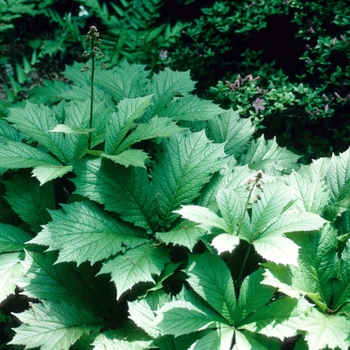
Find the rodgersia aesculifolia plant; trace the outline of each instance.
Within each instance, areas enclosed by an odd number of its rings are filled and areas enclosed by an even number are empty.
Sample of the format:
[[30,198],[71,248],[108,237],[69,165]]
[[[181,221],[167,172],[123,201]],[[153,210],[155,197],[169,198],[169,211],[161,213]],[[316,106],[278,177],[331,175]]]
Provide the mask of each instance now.
[[153,75],[142,65],[125,63],[107,70],[96,71],[94,59],[100,57],[98,30],[89,30],[89,78],[82,73],[79,62],[66,69],[65,74],[72,83],[53,81],[34,89],[26,103],[9,107],[7,119],[0,119],[0,286],[0,303],[16,292],[31,300],[31,305],[15,315],[21,323],[8,345],[47,349],[202,349],[280,348],[287,339],[293,339],[297,349],[347,349],[349,345],[350,284],[349,195],[350,151],[328,158],[321,158],[306,166],[297,165],[299,156],[263,136],[253,140],[255,128],[250,118],[241,118],[233,109],[225,110],[192,94],[195,84],[188,72],[165,70]]

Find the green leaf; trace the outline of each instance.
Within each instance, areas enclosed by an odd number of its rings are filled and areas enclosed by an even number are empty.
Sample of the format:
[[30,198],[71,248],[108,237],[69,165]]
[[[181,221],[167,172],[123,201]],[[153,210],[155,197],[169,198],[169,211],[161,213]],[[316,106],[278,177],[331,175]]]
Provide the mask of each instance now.
[[164,306],[157,311],[156,324],[164,334],[172,334],[178,336],[210,328],[215,328],[218,323],[227,324],[227,321],[209,308],[207,308],[202,305],[195,305],[190,302],[181,300],[177,300],[165,304]]
[[326,177],[326,181],[331,191],[331,201],[333,204],[333,209],[336,213],[335,215],[340,214],[344,211],[350,208],[350,180],[349,182],[350,174],[350,148],[348,150],[336,156],[333,153],[330,163],[329,170]]
[[244,212],[244,204],[233,189],[231,186],[229,189],[221,188],[219,190],[216,197],[218,207],[224,220],[226,229],[226,233],[234,234],[236,232]]
[[77,202],[70,204],[62,204],[63,210],[57,211],[50,211],[52,217],[52,221],[43,227],[43,229],[30,243],[49,246],[49,250],[60,250],[57,262],[74,261],[79,265],[85,261],[90,261],[92,264],[100,260],[105,259],[117,253],[125,250],[125,245],[132,248],[148,241],[146,234],[143,231],[116,218],[113,218],[95,204],[91,202]]
[[155,321],[156,315],[155,311],[164,305],[165,302],[171,302],[171,296],[161,291],[158,292],[148,294],[145,298],[137,300],[132,302],[128,302],[129,318],[139,327],[143,329],[146,333],[155,338],[159,335],[159,329],[156,328]]
[[19,328],[16,328],[16,333],[13,339],[9,344],[16,345],[24,345],[29,348],[39,347],[43,350],[56,350],[67,349],[73,344],[85,333],[97,331],[103,326],[103,320],[95,316],[91,312],[77,308],[73,305],[68,304],[62,301],[57,303],[47,302],[40,304],[31,304],[31,308],[28,310],[16,315],[22,323]]
[[196,228],[194,223],[186,221],[183,221],[179,226],[168,232],[160,232],[156,233],[156,238],[161,241],[167,244],[171,244],[176,245],[187,247],[191,252],[194,247],[199,240],[202,235],[206,234],[204,230],[197,227]]
[[145,70],[146,65],[130,64],[125,61],[110,70],[100,70],[95,79],[96,86],[101,88],[112,96],[115,101],[118,102],[125,98],[137,98],[143,95],[143,90],[147,81],[146,78],[150,72]]
[[[101,282],[96,279],[94,270],[80,267],[78,269],[74,263],[67,263],[55,264],[57,257],[57,252],[39,253],[26,251],[25,259],[22,263],[24,274],[17,282],[18,286],[23,289],[23,294],[31,298],[36,298],[40,300],[47,300],[53,302],[63,301],[76,306],[89,310],[95,314],[104,315],[108,314],[109,310],[105,302],[97,292],[91,282],[93,277],[96,281],[95,283]],[[107,294],[104,289],[104,296],[108,301]],[[90,275],[90,281],[87,279]]]
[[305,338],[308,344],[309,349],[320,350],[326,347],[333,349],[339,348],[343,350],[348,350],[350,343],[349,338],[350,320],[344,316],[332,315],[327,315],[323,314],[313,307],[308,313],[307,316],[299,326],[299,329],[306,331]]
[[54,179],[59,178],[63,176],[68,173],[73,171],[73,167],[71,166],[65,166],[45,165],[41,165],[43,166],[38,166],[33,169],[32,174],[35,177],[39,180],[41,186],[48,182]]
[[49,132],[57,123],[55,116],[50,108],[42,105],[37,105],[27,101],[24,108],[10,108],[10,115],[7,119],[14,124],[16,128],[40,143],[44,146],[60,160],[65,163],[67,152],[65,141],[63,135],[57,134],[53,134]]
[[214,227],[221,229],[225,231],[227,230],[224,220],[207,208],[195,205],[187,205],[182,207],[182,208],[173,212],[178,213],[184,218],[197,223],[197,227],[198,227],[210,232],[210,230]]
[[0,223],[0,253],[8,252],[12,252],[23,251],[26,242],[32,238],[32,235],[22,230],[21,228],[14,226]]
[[217,105],[208,100],[201,99],[194,95],[190,95],[182,98],[175,98],[162,110],[158,111],[158,116],[163,117],[167,117],[172,118],[175,120],[186,120],[190,121],[199,120],[206,120],[211,119],[224,112],[224,110]]
[[309,167],[303,166],[302,168],[298,173],[294,172],[289,176],[290,185],[295,189],[295,194],[297,197],[297,208],[303,211],[307,211],[318,214],[322,214],[326,205],[328,204],[330,197],[329,190],[326,185],[325,181],[324,181],[329,164],[329,160],[324,158],[314,161]]
[[157,213],[155,192],[152,184],[149,179],[146,169],[130,167],[126,168],[108,161],[99,159],[83,160],[74,163],[74,168],[78,178],[72,179],[76,186],[76,193],[103,204],[107,210],[113,211],[119,213],[124,220],[132,222],[134,225],[143,227],[148,230],[157,226]]
[[87,135],[93,132],[96,129],[92,129],[84,128],[72,125],[64,124],[58,124],[51,130],[48,131],[53,132],[61,132],[69,135],[73,135],[82,134]]
[[61,81],[49,81],[45,80],[43,88],[37,86],[30,90],[29,91],[31,101],[37,103],[42,103],[46,105],[48,103],[54,103],[62,99],[62,94],[72,90],[71,86],[65,82]]
[[312,307],[312,305],[302,298],[298,300],[287,297],[283,297],[274,301],[259,309],[248,317],[240,324],[240,328],[246,329],[248,331],[265,335],[269,337],[276,337],[282,340],[285,338],[295,336],[300,328],[300,324],[302,320],[302,316],[306,311]]
[[45,224],[51,219],[47,209],[55,209],[55,198],[53,185],[50,183],[40,186],[38,181],[36,179],[26,176],[26,174],[16,174],[11,181],[6,181],[5,183],[7,191],[6,199],[13,209],[20,217],[23,221],[29,224],[33,231],[37,232],[41,229],[41,225]]
[[138,150],[130,149],[120,153],[117,155],[110,155],[103,153],[102,152],[101,157],[109,159],[115,163],[120,164],[126,167],[131,166],[146,168],[145,163],[145,161],[149,158],[148,154],[141,150]]
[[334,309],[340,308],[344,306],[349,305],[350,299],[350,276],[349,272],[350,262],[350,240],[348,240],[339,260],[337,266],[337,279],[334,284],[333,306],[333,310]]
[[89,74],[83,74],[81,71],[82,67],[82,63],[73,62],[75,63],[71,66],[66,65],[66,68],[64,72],[63,72],[65,76],[71,80],[75,85],[80,86],[86,86],[90,84],[90,78]]
[[235,292],[230,271],[224,262],[216,255],[208,253],[205,253],[201,255],[190,255],[189,264],[186,271],[189,277],[188,282],[194,290],[197,293],[205,300],[221,315],[231,322],[234,320],[236,301]]
[[265,141],[263,134],[262,136],[253,142],[252,143],[245,154],[241,156],[239,160],[240,164],[249,164],[250,169],[262,169],[267,172],[270,172],[274,173],[274,169],[278,171],[289,171],[294,168],[296,163],[300,157],[285,148],[279,147],[277,144],[276,139],[270,140]]
[[171,71],[169,68],[168,70],[162,71],[157,74],[154,74],[148,86],[147,94],[154,94],[152,100],[153,106],[147,112],[144,118],[148,120],[162,112],[166,105],[168,105],[172,100],[174,96],[179,95],[185,96],[194,89],[195,82],[190,79],[190,71],[183,72],[175,71]]
[[244,349],[251,350],[249,349],[270,350],[281,350],[281,346],[279,340],[275,338],[270,337],[268,338],[261,335],[257,333],[253,333],[245,330],[236,330],[235,335],[236,344],[234,349]]
[[149,106],[152,95],[147,96],[135,98],[136,99],[130,99],[126,98],[121,101],[118,105],[118,112],[112,114],[106,127],[106,135],[105,152],[108,154],[114,154],[116,150],[133,125],[133,122],[144,114],[146,110]]
[[0,254],[0,267],[1,265],[0,274],[0,304],[11,294],[15,294],[16,283],[16,279],[20,277],[23,273],[23,267],[21,264],[21,258],[23,258],[23,253],[8,253],[6,254]]
[[0,142],[11,141],[20,142],[23,137],[14,127],[10,126],[8,122],[7,123],[4,119],[0,119]]
[[217,143],[225,143],[225,154],[233,155],[236,159],[240,156],[247,146],[252,136],[255,131],[255,129],[250,119],[246,119],[240,118],[238,113],[231,109],[213,119],[209,120],[208,124],[210,137]]
[[62,165],[59,161],[47,154],[35,148],[25,144],[17,142],[8,141],[1,144],[0,153],[0,167],[8,169],[14,169],[29,168],[42,165]]
[[232,343],[235,333],[235,331],[231,326],[221,325],[220,328],[213,330],[205,335],[194,343],[193,344],[190,349],[193,350],[226,350],[231,348]]
[[218,255],[226,251],[231,252],[239,245],[239,238],[230,234],[222,233],[224,234],[220,234],[213,239],[211,245],[218,251]]
[[162,218],[167,225],[177,216],[173,211],[177,209],[182,205],[190,203],[199,195],[202,188],[210,179],[213,173],[219,170],[222,164],[222,159],[225,155],[221,144],[212,144],[207,138],[203,132],[184,135],[176,134],[162,142],[162,151],[159,155],[156,163],[151,174],[152,180],[157,194]]
[[117,300],[126,291],[132,288],[136,284],[140,282],[154,282],[152,275],[159,275],[164,268],[164,265],[170,261],[168,250],[161,246],[155,247],[148,245],[143,245],[134,249],[129,249],[123,254],[118,255],[107,262],[103,264],[100,274],[109,273],[111,274],[111,280],[115,283],[117,290]]
[[290,266],[277,265],[270,263],[262,264],[268,268],[264,274],[264,280],[262,283],[276,287],[282,292],[294,298],[299,298],[300,295],[305,295],[319,306],[323,310],[327,309],[327,305],[330,301],[333,293],[333,282],[335,278],[335,272],[337,240],[336,231],[327,225],[319,232],[305,235],[305,233],[293,234],[293,240],[301,247],[299,250],[298,267],[289,265]]
[[161,137],[167,137],[184,130],[181,128],[169,118],[162,118],[154,117],[146,123],[140,124],[135,129],[117,148],[116,152],[120,152],[126,149],[133,144],[145,140]]
[[238,299],[236,311],[235,316],[235,325],[239,325],[245,318],[251,315],[258,310],[268,304],[274,295],[275,289],[261,284],[263,277],[263,270],[260,268],[251,274],[246,277],[242,283]]
[[148,348],[152,344],[151,340],[127,340],[122,332],[108,331],[99,334],[95,339],[92,345],[94,346],[93,350],[103,350],[107,349],[112,350],[143,350]]

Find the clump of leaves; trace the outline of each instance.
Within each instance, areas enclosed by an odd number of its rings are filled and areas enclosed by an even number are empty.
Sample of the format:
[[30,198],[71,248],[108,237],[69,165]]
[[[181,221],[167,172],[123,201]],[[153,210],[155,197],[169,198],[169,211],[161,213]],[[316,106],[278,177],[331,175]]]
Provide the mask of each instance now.
[[299,169],[298,156],[263,137],[251,140],[255,129],[250,119],[242,119],[232,109],[225,110],[192,94],[195,85],[188,72],[167,70],[151,75],[142,65],[124,63],[116,67],[83,74],[79,63],[66,68],[65,74],[74,83],[46,82],[46,87],[34,89],[27,102],[9,108],[9,117],[0,121],[1,210],[0,229],[1,302],[18,287],[23,295],[32,298],[29,308],[16,315],[22,323],[9,344],[45,349],[101,349],[106,348],[215,349],[279,347],[286,338],[298,335],[297,348],[347,348],[349,323],[348,235],[350,151],[328,159],[323,158]]

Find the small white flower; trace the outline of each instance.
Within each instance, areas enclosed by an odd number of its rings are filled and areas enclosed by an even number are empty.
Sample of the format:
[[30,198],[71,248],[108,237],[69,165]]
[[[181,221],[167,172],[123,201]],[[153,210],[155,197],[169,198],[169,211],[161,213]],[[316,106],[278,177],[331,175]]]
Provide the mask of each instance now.
[[168,51],[166,50],[161,50],[159,54],[159,56],[161,60],[165,60],[168,56]]
[[84,17],[89,15],[88,11],[86,10],[84,6],[80,5],[82,6],[79,6],[80,10],[78,14],[79,17]]

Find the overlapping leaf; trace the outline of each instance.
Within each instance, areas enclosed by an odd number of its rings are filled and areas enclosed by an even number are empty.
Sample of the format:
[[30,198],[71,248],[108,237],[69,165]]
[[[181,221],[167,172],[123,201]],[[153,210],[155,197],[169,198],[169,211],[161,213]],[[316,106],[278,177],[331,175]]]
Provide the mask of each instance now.
[[329,160],[325,158],[315,161],[309,166],[305,166],[298,172],[294,172],[290,175],[289,180],[295,191],[294,192],[298,200],[297,206],[300,210],[307,211],[321,215],[330,198],[329,190],[325,183],[325,179],[329,165]]
[[331,299],[333,291],[333,281],[335,277],[335,267],[337,259],[336,246],[337,246],[336,231],[327,225],[319,232],[306,235],[303,233],[297,234],[293,234],[293,239],[300,247],[298,257],[298,267],[290,265],[286,266],[270,263],[266,263],[266,269],[264,283],[276,287],[282,292],[294,298],[298,298],[301,295],[305,295],[320,307],[321,310],[325,310]]
[[49,131],[54,128],[57,123],[57,120],[50,108],[42,105],[38,105],[27,101],[25,107],[11,108],[8,120],[15,125],[15,127],[43,145],[59,159],[63,162],[65,162],[67,155],[67,151],[65,141],[63,135],[59,134],[51,133]]
[[238,114],[231,109],[213,119],[208,122],[209,129],[209,133],[211,137],[215,142],[220,143],[225,143],[225,153],[232,155],[236,158],[241,155],[247,146],[252,136],[255,131],[255,129],[250,119],[244,119],[240,118]]
[[44,165],[43,165],[42,166],[38,166],[34,168],[32,172],[33,176],[37,178],[39,181],[41,185],[43,185],[48,182],[54,179],[59,178],[72,171],[73,171],[73,167],[69,165],[67,166]]
[[1,142],[10,141],[20,142],[24,135],[22,135],[16,129],[9,125],[10,124],[3,119],[0,119],[0,140]]
[[21,218],[25,222],[35,231],[39,231],[42,225],[48,222],[50,218],[50,216],[47,210],[55,208],[55,200],[54,189],[52,183],[49,183],[43,186],[40,186],[38,181],[33,178],[29,178],[23,175],[18,174],[13,177],[12,181],[5,182],[7,193],[6,198],[13,209]]
[[186,272],[189,276],[188,282],[194,290],[197,293],[205,300],[221,315],[231,322],[233,322],[236,308],[236,300],[234,287],[230,271],[223,261],[217,256],[213,254],[206,253],[201,255],[194,255],[190,256],[189,264],[186,270]]
[[262,169],[268,172],[276,173],[274,171],[289,171],[294,168],[296,163],[300,157],[285,148],[279,147],[275,139],[266,141],[263,135],[253,142],[249,147],[246,154],[240,156],[239,160],[240,164],[249,164],[250,169]]
[[198,196],[201,189],[210,179],[213,173],[219,170],[222,164],[222,158],[225,156],[222,144],[212,144],[207,138],[203,132],[185,135],[177,134],[162,143],[162,151],[158,158],[153,170],[151,173],[152,179],[158,198],[159,205],[162,218],[166,224],[170,223],[177,216],[173,211],[179,208],[180,204],[187,204],[191,202]]
[[31,239],[33,235],[31,235],[20,228],[12,225],[4,224],[0,223],[0,253],[9,252],[19,252],[23,250],[25,243]]
[[74,261],[80,264],[85,261],[95,262],[109,257],[119,252],[124,251],[126,246],[131,248],[148,241],[147,237],[144,231],[115,218],[111,217],[94,203],[90,202],[76,202],[68,205],[62,205],[64,210],[56,211],[51,211],[52,220],[49,224],[45,225],[43,229],[35,238],[29,242],[32,243],[49,246],[49,250],[59,250],[59,256],[57,262]]
[[12,169],[29,168],[44,165],[57,165],[61,167],[62,163],[58,161],[53,157],[46,153],[28,145],[18,142],[8,141],[1,144],[0,153],[0,167],[8,169]]
[[16,279],[20,277],[23,273],[23,266],[21,265],[21,261],[23,258],[23,253],[18,252],[16,253],[12,253],[0,254],[0,267],[1,265],[0,274],[0,304],[11,294],[15,294],[16,283]]
[[212,119],[225,111],[217,105],[208,100],[201,99],[194,95],[190,95],[182,98],[176,98],[171,101],[165,108],[159,111],[158,116],[163,117],[167,117],[172,118],[175,120],[187,120],[191,121],[196,120],[205,120]]
[[142,245],[142,246],[132,249],[127,250],[124,254],[119,254],[114,258],[103,264],[103,266],[100,273],[110,273],[112,281],[115,283],[117,290],[117,300],[126,291],[132,288],[136,284],[140,282],[154,282],[153,275],[159,275],[164,268],[164,265],[170,261],[168,250],[161,246],[155,247],[148,245]]
[[112,114],[110,119],[107,125],[106,131],[106,135],[105,152],[108,154],[114,154],[117,148],[120,144],[132,126],[134,121],[142,116],[146,110],[149,106],[152,95],[147,96],[135,98],[136,99],[130,99],[126,98],[121,101],[118,105],[118,112]]
[[109,312],[105,302],[108,298],[105,289],[103,297],[96,292],[91,282],[91,277],[96,278],[93,269],[88,270],[81,267],[77,269],[75,263],[67,263],[55,264],[57,257],[57,252],[42,253],[26,251],[26,255],[22,265],[25,275],[17,280],[17,285],[24,290],[23,294],[29,297],[54,302],[64,301],[70,304],[89,310],[95,314],[105,315]]
[[104,205],[106,209],[119,213],[123,219],[131,222],[148,230],[157,224],[156,198],[154,189],[147,173],[145,169],[132,167],[126,168],[106,160],[97,159],[91,160],[84,160],[74,163],[74,168],[78,178],[73,179],[76,186],[76,193],[87,197]]
[[103,320],[95,316],[90,312],[83,309],[77,308],[73,305],[68,304],[62,301],[57,303],[47,302],[40,304],[31,304],[31,308],[28,310],[16,315],[22,323],[20,327],[16,329],[16,334],[13,339],[9,344],[18,345],[24,345],[29,348],[39,347],[43,350],[56,350],[67,349],[72,345],[85,333],[97,331],[103,326]]
[[160,72],[152,77],[150,82],[148,86],[147,92],[154,95],[152,99],[153,106],[149,109],[144,117],[144,120],[147,120],[159,114],[165,107],[165,106],[171,102],[174,96],[178,95],[185,96],[194,89],[195,82],[190,79],[190,71],[183,72],[166,70]]

